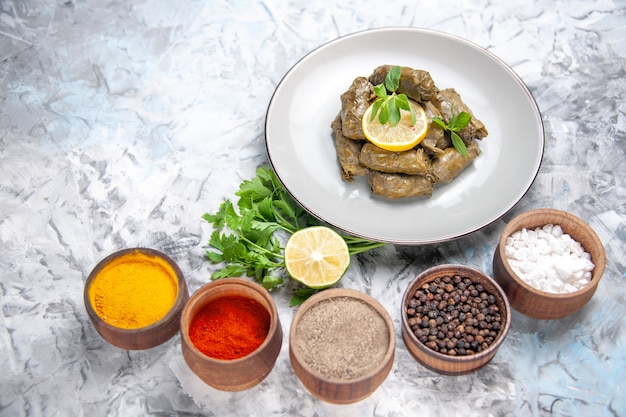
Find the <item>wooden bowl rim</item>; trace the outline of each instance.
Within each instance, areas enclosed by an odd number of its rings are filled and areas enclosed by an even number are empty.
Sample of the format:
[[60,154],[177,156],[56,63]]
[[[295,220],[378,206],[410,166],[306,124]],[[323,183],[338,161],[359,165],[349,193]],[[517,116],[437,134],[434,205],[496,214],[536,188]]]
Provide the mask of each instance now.
[[[500,259],[507,273],[516,283],[529,292],[542,297],[556,299],[567,299],[576,297],[595,290],[603,275],[606,264],[606,256],[604,247],[599,237],[590,225],[578,217],[572,214],[558,209],[543,208],[539,208],[523,212],[511,219],[507,224],[501,233],[496,252],[496,254]],[[557,293],[549,292],[533,287],[516,274],[508,262],[505,252],[506,240],[510,236],[515,232],[527,227],[518,225],[529,218],[533,218],[538,216],[548,216],[557,219],[565,219],[570,222],[574,223],[583,230],[583,233],[587,234],[594,243],[600,255],[600,259],[594,259],[594,269],[592,273],[592,279],[584,286],[578,290],[565,293]],[[591,251],[580,242],[587,253],[591,255]],[[548,222],[543,224],[557,224],[562,227],[562,225],[555,222]],[[564,230],[564,233],[570,233]]]
[[[402,299],[401,315],[402,325],[411,342],[423,352],[445,362],[454,363],[468,363],[477,362],[486,357],[493,356],[504,341],[509,331],[512,319],[511,314],[511,307],[509,303],[508,298],[501,287],[493,278],[482,272],[474,268],[459,264],[444,264],[431,267],[425,270],[414,278],[409,284],[406,289]],[[480,277],[489,283],[497,291],[494,295],[505,305],[505,314],[504,327],[499,330],[497,338],[494,341],[487,349],[473,355],[453,356],[434,351],[417,339],[409,325],[406,310],[410,296],[418,284],[430,282],[436,278],[435,273],[439,273],[442,271],[448,271],[456,273],[463,271],[472,274],[472,278],[476,276]]]
[[[272,341],[272,335],[276,332],[280,322],[276,305],[270,293],[258,283],[243,278],[235,277],[227,277],[206,283],[193,293],[184,307],[183,311],[180,318],[180,329],[181,337],[189,349],[195,355],[210,363],[217,364],[235,364],[246,361],[265,349]],[[233,359],[222,359],[214,358],[205,354],[198,349],[190,339],[187,323],[190,325],[194,317],[190,317],[192,308],[198,303],[202,302],[203,298],[210,295],[212,291],[222,287],[245,288],[251,290],[261,296],[267,303],[269,307],[268,312],[270,316],[270,328],[265,339],[255,350],[244,356]]]
[[[389,314],[382,304],[368,294],[351,288],[338,287],[324,290],[313,295],[300,305],[292,320],[289,337],[290,352],[304,370],[323,383],[341,386],[357,384],[370,379],[375,375],[383,371],[395,357],[396,338],[393,322]],[[298,323],[304,314],[312,307],[320,302],[335,298],[345,298],[343,297],[352,298],[364,302],[374,309],[383,319],[389,333],[389,343],[384,356],[378,365],[369,372],[357,378],[348,380],[340,379],[330,379],[323,376],[314,371],[303,361],[298,353],[298,349],[293,348],[293,343]]]
[[[143,247],[133,247],[119,250],[110,254],[97,263],[90,273],[85,283],[83,295],[85,307],[89,317],[94,323],[97,322],[99,326],[121,335],[135,335],[154,330],[173,320],[183,309],[188,296],[188,292],[185,278],[183,272],[175,261],[170,257],[164,253],[155,249]],[[142,253],[149,256],[158,257],[167,262],[175,272],[177,280],[177,296],[174,303],[169,311],[159,320],[149,325],[140,328],[132,329],[126,329],[112,325],[100,318],[94,309],[89,298],[89,288],[94,278],[101,269],[113,260],[129,253]]]

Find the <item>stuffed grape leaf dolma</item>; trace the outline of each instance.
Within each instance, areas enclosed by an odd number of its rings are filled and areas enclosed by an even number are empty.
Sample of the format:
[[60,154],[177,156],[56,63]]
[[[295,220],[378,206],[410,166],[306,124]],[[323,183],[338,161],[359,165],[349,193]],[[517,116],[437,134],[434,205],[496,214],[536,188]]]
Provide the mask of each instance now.
[[370,171],[368,174],[368,181],[373,194],[382,196],[393,199],[411,197],[426,196],[431,197],[434,186],[430,179],[422,175],[413,175],[386,173],[377,171]]
[[422,104],[429,122],[428,132],[420,144],[429,154],[434,155],[441,153],[445,149],[453,145],[448,135],[444,135],[444,130],[439,125],[431,120],[435,117],[442,117],[441,113],[431,101]]
[[413,175],[420,174],[428,174],[430,166],[430,161],[422,148],[415,148],[399,152],[385,150],[367,142],[361,149],[359,160],[364,166],[373,170],[390,173],[401,173]]
[[352,181],[354,176],[365,176],[367,173],[367,168],[359,162],[359,157],[364,141],[349,139],[344,136],[342,132],[341,117],[338,115],[333,122],[331,126],[335,140],[336,153],[339,161],[341,178],[346,181]]
[[[487,128],[473,113],[454,88],[439,90],[428,71],[400,66],[400,76],[396,93],[405,95],[422,106],[429,121],[427,133],[418,145],[406,151],[394,152],[380,148],[366,140],[362,127],[362,118],[368,108],[377,98],[374,87],[385,83],[387,75],[396,66],[380,65],[367,77],[356,77],[350,86],[341,96],[341,111],[331,124],[342,181],[351,181],[357,176],[366,176],[373,194],[392,199],[423,196],[431,196],[437,184],[450,182],[471,164],[481,153],[476,141],[488,136]],[[458,115],[466,111],[471,117],[468,124],[458,132],[466,147],[468,155],[463,157],[453,145],[450,131],[434,121],[439,119],[456,132],[460,126],[451,122],[453,115]]]
[[340,95],[342,106],[340,116],[341,116],[342,130],[344,136],[350,139],[362,140],[366,139],[362,129],[362,118],[365,112],[370,105],[370,101],[376,97],[372,86],[366,78],[362,77],[357,77],[352,83],[348,90]]
[[[425,102],[430,101],[437,92],[437,88],[429,72],[424,70],[414,69],[407,67],[402,67],[401,72],[399,85],[396,92],[399,94],[404,94],[409,98],[419,102]],[[395,66],[391,65],[382,65],[375,69],[368,79],[374,86],[385,83],[385,79],[388,73]]]
[[470,108],[462,101],[460,96],[453,87],[440,91],[433,97],[432,101],[442,114],[441,118],[448,124],[452,116],[452,110],[456,114],[463,112],[469,113],[472,117],[469,124],[458,132],[459,135],[466,145],[470,143],[474,139],[481,139],[487,136],[488,132],[484,124],[474,116]]
[[449,182],[457,176],[467,167],[471,164],[474,159],[480,155],[480,149],[477,144],[473,139],[467,146],[467,156],[463,156],[453,147],[448,148],[442,153],[433,159],[431,166],[431,173],[434,182]]

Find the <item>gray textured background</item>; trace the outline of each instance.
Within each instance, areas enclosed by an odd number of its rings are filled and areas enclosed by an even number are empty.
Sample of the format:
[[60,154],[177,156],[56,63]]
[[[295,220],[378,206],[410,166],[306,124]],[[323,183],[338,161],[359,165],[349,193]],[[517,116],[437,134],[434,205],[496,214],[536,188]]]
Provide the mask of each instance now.
[[[625,1],[447,1],[405,0],[382,2],[347,0],[330,7],[323,0],[299,1],[0,0],[0,358],[0,416],[278,415],[464,416],[547,415],[626,416],[625,292],[626,197],[626,11]],[[202,258],[211,228],[200,219],[203,213],[215,210],[224,198],[232,198],[241,180],[253,177],[256,166],[266,161],[264,130],[265,110],[278,81],[299,58],[322,43],[359,30],[388,26],[410,26],[434,29],[465,37],[499,56],[520,75],[534,95],[543,116],[546,134],[545,158],[534,185],[511,213],[487,228],[456,241],[419,247],[388,246],[357,257],[340,285],[368,292],[385,304],[396,324],[398,347],[391,375],[369,399],[341,408],[312,399],[290,369],[286,338],[275,369],[262,384],[242,393],[223,393],[204,386],[190,373],[181,357],[179,336],[161,346],[144,352],[127,352],[104,343],[88,321],[82,302],[83,283],[92,267],[111,251],[132,246],[149,246],[170,254],[186,273],[191,292],[206,282],[215,267]],[[607,252],[607,269],[595,297],[583,310],[562,320],[542,322],[514,314],[510,335],[490,365],[475,374],[459,377],[445,377],[417,366],[405,349],[399,333],[399,301],[409,281],[428,266],[457,261],[491,273],[491,258],[500,232],[512,215],[539,206],[566,210],[588,221],[603,241]],[[274,293],[286,335],[293,312],[288,287]]]

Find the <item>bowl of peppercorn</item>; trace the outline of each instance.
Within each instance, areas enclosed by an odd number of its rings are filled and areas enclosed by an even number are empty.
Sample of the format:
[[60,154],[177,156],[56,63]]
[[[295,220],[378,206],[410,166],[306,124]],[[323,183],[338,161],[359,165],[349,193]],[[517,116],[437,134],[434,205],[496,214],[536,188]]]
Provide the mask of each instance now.
[[180,323],[182,352],[184,360],[192,371],[206,384],[222,391],[242,391],[257,385],[267,377],[273,368],[282,346],[283,333],[275,303],[267,290],[255,282],[242,278],[224,278],[204,285],[193,294],[183,310]]
[[476,371],[491,361],[507,335],[511,320],[510,307],[504,292],[494,280],[485,274],[467,266],[449,264],[432,267],[421,273],[408,286],[402,301],[402,337],[407,348],[416,361],[431,370],[448,375],[461,375]]
[[503,229],[493,259],[493,269],[494,277],[506,293],[512,308],[527,316],[538,319],[558,319],[578,311],[592,298],[602,277],[606,263],[606,256],[602,242],[592,228],[581,219],[569,213],[557,209],[541,208],[524,212],[514,217]]

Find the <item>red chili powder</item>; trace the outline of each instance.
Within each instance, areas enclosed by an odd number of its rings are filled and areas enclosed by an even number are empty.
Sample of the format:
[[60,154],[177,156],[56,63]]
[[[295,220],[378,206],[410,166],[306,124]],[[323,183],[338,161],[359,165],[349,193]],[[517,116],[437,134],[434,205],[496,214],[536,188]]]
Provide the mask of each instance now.
[[226,360],[239,358],[248,355],[260,346],[267,336],[270,325],[270,318],[269,313],[261,304],[254,300],[243,296],[226,296],[211,301],[201,309],[192,321],[189,330],[189,336],[192,342],[202,353],[213,358]]

